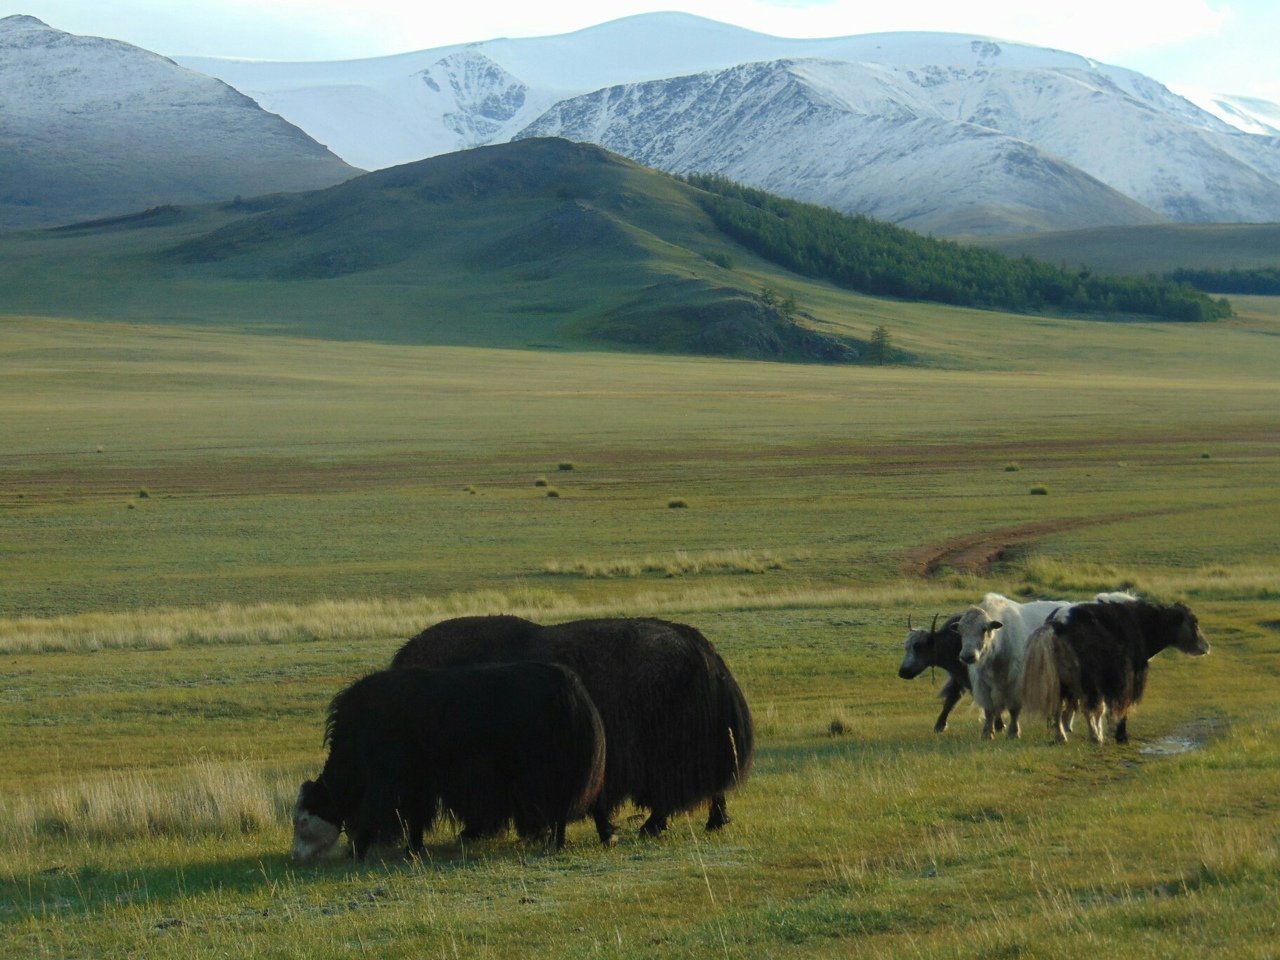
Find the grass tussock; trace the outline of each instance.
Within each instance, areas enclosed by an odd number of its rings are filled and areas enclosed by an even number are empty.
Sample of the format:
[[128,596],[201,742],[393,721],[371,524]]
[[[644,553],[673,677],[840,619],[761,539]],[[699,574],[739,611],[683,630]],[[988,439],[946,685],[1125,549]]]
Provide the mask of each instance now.
[[551,561],[543,565],[543,572],[560,576],[576,576],[589,579],[632,578],[654,575],[672,578],[708,574],[760,574],[785,567],[783,561],[771,551],[754,551],[733,549],[695,554],[679,551],[669,556],[648,556],[641,558],[621,558],[599,561],[581,559],[565,562]]
[[106,842],[165,837],[192,839],[208,836],[224,837],[253,834],[281,823],[287,815],[298,783],[281,773],[263,774],[246,763],[199,761],[170,776],[117,772],[96,780],[67,784],[37,796],[16,795],[0,801],[0,837],[9,849],[21,849],[42,839],[63,838],[85,842]]

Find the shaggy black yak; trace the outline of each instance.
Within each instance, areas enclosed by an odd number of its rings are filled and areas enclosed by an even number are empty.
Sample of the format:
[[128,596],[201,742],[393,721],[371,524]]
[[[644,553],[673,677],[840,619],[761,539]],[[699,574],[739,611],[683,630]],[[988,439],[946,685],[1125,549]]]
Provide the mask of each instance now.
[[1116,742],[1127,742],[1127,714],[1143,698],[1149,659],[1170,645],[1193,656],[1206,655],[1210,649],[1194,614],[1182,603],[1166,606],[1135,599],[1078,604],[1046,622],[1029,640],[1023,676],[1023,706],[1055,723],[1057,740],[1064,743],[1067,738],[1062,719],[1071,708],[1082,704],[1089,721],[1091,738],[1099,744],[1104,741],[1106,713],[1110,712],[1116,721]]
[[436,624],[407,642],[394,657],[392,667],[438,666],[491,661],[534,660],[563,664],[577,673],[597,707],[605,727],[607,752],[604,785],[592,814],[602,843],[612,843],[616,832],[610,816],[626,799],[651,812],[640,832],[654,837],[666,829],[668,816],[709,800],[708,831],[729,823],[724,793],[747,776],[753,757],[753,726],[748,706],[735,680],[710,642],[694,627],[648,618],[596,619],[544,626],[513,616],[457,618]]
[[600,717],[578,678],[568,669],[544,662],[449,668],[387,670],[364,677],[337,694],[329,707],[325,738],[330,753],[318,778],[302,784],[295,809],[293,855],[308,861],[331,847],[345,828],[356,859],[363,859],[372,845],[407,838],[410,852],[421,851],[423,832],[430,829],[440,807],[464,825],[464,836],[498,833],[512,823],[523,838],[548,834],[557,849],[563,845],[566,822],[586,815],[601,790],[606,742]]
[[[962,640],[958,626],[961,615],[957,614],[946,620],[941,628],[937,627],[937,615],[928,630],[912,628],[909,617],[904,657],[898,672],[902,679],[914,679],[930,667],[939,667],[946,671],[949,678],[938,695],[944,704],[934,726],[934,732],[941,733],[947,729],[949,715],[964,693],[971,691],[969,669],[960,659]],[[994,727],[997,731],[1003,729],[1003,721],[997,716]]]

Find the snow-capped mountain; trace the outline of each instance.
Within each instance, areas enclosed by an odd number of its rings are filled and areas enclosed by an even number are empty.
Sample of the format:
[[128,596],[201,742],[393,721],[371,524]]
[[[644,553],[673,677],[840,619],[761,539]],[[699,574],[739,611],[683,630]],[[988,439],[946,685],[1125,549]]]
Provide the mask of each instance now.
[[163,204],[197,202],[333,185],[358,173],[303,132],[224,83],[126,43],[63,33],[30,16],[0,18],[0,229],[41,226],[123,214]]
[[940,233],[1004,232],[1174,220],[1197,221],[1270,221],[1280,219],[1280,141],[1248,136],[1212,118],[1145,78],[1131,77],[1123,85],[1102,71],[1062,69],[892,65],[805,60],[755,64],[686,77],[609,88],[560,103],[520,134],[591,141],[650,165],[677,172],[715,172],[780,193]]
[[1195,91],[1183,91],[1183,96],[1202,109],[1244,132],[1274,137],[1280,135],[1280,105],[1265,99]]
[[519,136],[556,135],[592,142],[667,170],[716,172],[779,193],[940,233],[985,233],[1176,220],[1203,221],[1280,221],[1280,140],[1262,123],[1250,134],[1136,72],[1060,51],[966,35],[910,33],[802,40],[772,37],[684,14],[647,14],[556,37],[488,41],[362,61],[294,64],[183,58],[181,62],[227,81],[305,129],[351,163],[375,168]]

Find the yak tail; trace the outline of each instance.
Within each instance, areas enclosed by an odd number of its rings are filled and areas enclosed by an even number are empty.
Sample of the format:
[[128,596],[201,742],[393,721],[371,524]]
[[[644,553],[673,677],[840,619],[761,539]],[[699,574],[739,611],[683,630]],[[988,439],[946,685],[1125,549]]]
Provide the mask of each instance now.
[[1028,639],[1022,678],[1021,702],[1023,710],[1048,718],[1057,718],[1061,706],[1061,678],[1058,664],[1057,645],[1063,642],[1058,637],[1051,623],[1046,623],[1034,631]]

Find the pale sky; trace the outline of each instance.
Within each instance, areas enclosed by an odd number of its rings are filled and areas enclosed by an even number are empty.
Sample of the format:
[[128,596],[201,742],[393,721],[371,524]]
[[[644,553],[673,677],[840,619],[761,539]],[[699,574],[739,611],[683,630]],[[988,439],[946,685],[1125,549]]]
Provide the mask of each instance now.
[[165,55],[203,55],[290,60],[333,60],[386,55],[469,41],[564,33],[627,15],[657,10],[677,10],[779,36],[818,37],[901,30],[931,30],[970,33],[1058,48],[1143,72],[1173,88],[1253,95],[1280,102],[1280,2],[1273,0],[979,0],[727,0],[443,0],[2,0],[0,17],[25,12],[65,31],[120,39]]

